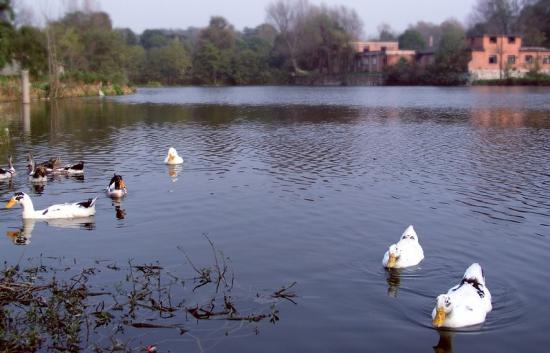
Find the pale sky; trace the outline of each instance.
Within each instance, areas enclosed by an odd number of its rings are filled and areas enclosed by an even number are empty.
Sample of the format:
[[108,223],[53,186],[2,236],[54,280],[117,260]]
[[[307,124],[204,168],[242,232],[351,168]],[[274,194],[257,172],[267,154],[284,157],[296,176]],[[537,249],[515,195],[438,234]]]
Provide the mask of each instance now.
[[[264,22],[266,14],[265,8],[272,0],[202,0],[198,1],[186,0],[33,0],[17,0],[32,8],[36,12],[35,16],[39,17],[45,7],[68,7],[73,3],[86,1],[96,3],[100,9],[109,13],[115,27],[128,27],[138,33],[149,28],[186,28],[190,26],[201,27],[207,26],[211,15],[219,15],[224,17],[239,30],[245,27],[254,27]],[[320,1],[310,0],[310,4],[343,5],[355,9],[363,21],[366,36],[376,34],[378,25],[384,22],[388,23],[396,30],[400,32],[406,29],[407,25],[421,20],[438,23],[452,17],[464,22],[471,11],[472,7],[476,0],[326,0]]]

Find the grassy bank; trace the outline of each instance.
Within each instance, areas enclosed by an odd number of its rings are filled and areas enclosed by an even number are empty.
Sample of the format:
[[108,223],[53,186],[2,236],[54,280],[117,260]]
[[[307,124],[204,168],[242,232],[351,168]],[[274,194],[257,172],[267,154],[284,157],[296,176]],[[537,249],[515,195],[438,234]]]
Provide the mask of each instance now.
[[[59,98],[94,96],[99,96],[100,89],[106,96],[123,95],[131,94],[137,91],[135,87],[128,85],[97,82],[88,82],[71,78],[71,79],[61,81],[57,96]],[[19,77],[0,77],[0,102],[6,102],[17,101],[21,99],[21,85]],[[49,83],[44,81],[31,82],[31,99],[35,100],[40,99],[47,99],[49,91]]]

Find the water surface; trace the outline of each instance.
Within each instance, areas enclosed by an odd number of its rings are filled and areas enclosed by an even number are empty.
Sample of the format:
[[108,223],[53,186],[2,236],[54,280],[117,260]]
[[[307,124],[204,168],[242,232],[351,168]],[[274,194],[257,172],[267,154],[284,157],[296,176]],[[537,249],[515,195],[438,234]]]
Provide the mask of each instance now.
[[[28,115],[17,105],[0,105],[0,128],[9,128],[9,138],[4,136],[0,148],[0,156],[13,155],[18,171],[24,171],[26,153],[30,151],[40,160],[60,155],[63,161],[87,161],[85,179],[54,177],[42,187],[31,186],[22,172],[11,182],[0,182],[0,199],[5,202],[15,190],[30,193],[37,207],[99,195],[97,214],[90,224],[68,228],[42,222],[34,223],[26,246],[16,246],[10,237],[0,238],[0,254],[8,263],[43,254],[76,258],[83,262],[106,259],[124,262],[131,258],[144,262],[160,260],[167,267],[187,266],[178,245],[200,261],[210,254],[204,233],[231,258],[238,282],[245,293],[297,282],[298,303],[279,306],[281,321],[274,325],[267,323],[242,327],[236,334],[211,333],[201,323],[189,322],[192,332],[205,340],[208,352],[429,352],[436,348],[449,352],[501,352],[540,351],[549,345],[548,267],[550,240],[550,89],[505,88],[370,88],[245,87],[241,88],[194,88],[140,89],[136,95],[106,99],[67,99],[55,103],[33,102]],[[442,336],[431,327],[430,313],[437,295],[454,285],[473,261],[482,264],[495,306],[483,327]],[[410,223],[415,226],[427,257],[419,267],[389,276],[381,267],[382,255]],[[130,192],[120,205],[114,205],[103,192],[114,171],[124,176]],[[0,209],[0,234],[23,228],[19,209]],[[160,347],[174,351],[197,351],[196,341],[168,336]],[[175,172],[161,163],[169,146],[175,146],[186,162]],[[126,218],[117,220],[117,206],[125,210]]]

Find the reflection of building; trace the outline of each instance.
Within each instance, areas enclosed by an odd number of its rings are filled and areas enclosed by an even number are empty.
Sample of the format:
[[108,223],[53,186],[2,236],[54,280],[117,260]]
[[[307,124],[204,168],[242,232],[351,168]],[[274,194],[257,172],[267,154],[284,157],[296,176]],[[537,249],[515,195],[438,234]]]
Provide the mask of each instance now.
[[479,36],[474,36],[469,38],[469,44],[472,56],[468,66],[469,71],[473,79],[495,79],[511,77],[520,77],[525,75],[529,70],[540,70],[541,72],[550,73],[550,49],[538,47],[522,47],[522,38],[519,36],[505,35],[483,35]]

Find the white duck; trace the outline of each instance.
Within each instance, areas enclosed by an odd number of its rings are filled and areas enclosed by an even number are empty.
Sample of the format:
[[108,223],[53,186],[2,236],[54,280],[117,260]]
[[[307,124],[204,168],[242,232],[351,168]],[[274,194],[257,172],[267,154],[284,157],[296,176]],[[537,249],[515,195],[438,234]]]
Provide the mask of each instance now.
[[432,323],[436,327],[459,328],[479,324],[485,321],[486,314],[492,310],[491,295],[488,289],[485,285],[485,280],[481,266],[477,263],[473,263],[466,271],[460,283],[450,289],[446,294],[442,294],[437,297],[436,306],[432,312]]
[[22,215],[23,219],[45,219],[68,218],[73,218],[88,217],[95,214],[95,205],[97,198],[88,199],[88,200],[76,203],[56,204],[42,210],[35,210],[32,202],[29,196],[22,192],[17,192],[9,201],[5,207],[10,208],[17,204],[21,204],[23,210]]
[[108,186],[107,191],[108,196],[114,198],[120,198],[126,195],[127,194],[127,190],[126,185],[121,175],[114,174],[114,175],[111,179]]
[[164,161],[165,164],[173,165],[178,164],[182,164],[183,162],[183,158],[179,156],[175,148],[171,147],[170,147],[168,151],[168,153]]
[[392,244],[389,249],[385,254],[382,262],[384,267],[389,268],[402,268],[416,265],[421,262],[424,258],[423,250],[418,241],[418,236],[411,224],[404,232],[399,240],[396,244]]
[[15,174],[16,173],[12,163],[12,158],[13,157],[9,156],[8,161],[8,169],[4,169],[0,168],[0,180],[3,180],[12,178]]

